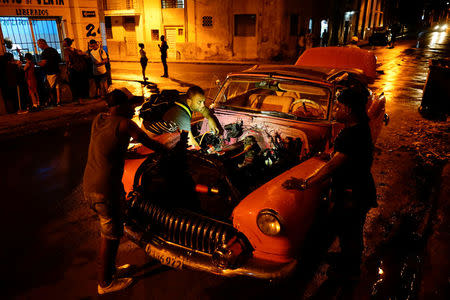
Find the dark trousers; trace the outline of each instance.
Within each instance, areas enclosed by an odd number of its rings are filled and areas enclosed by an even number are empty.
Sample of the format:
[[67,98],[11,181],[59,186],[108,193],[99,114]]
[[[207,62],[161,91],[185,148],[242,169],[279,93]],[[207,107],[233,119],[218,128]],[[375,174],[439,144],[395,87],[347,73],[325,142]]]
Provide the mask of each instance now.
[[167,56],[161,56],[161,60],[163,65],[164,70],[164,74],[162,75],[167,76],[168,76],[168,71],[167,60]]
[[363,241],[363,231],[364,225],[369,208],[361,203],[360,199],[352,199],[344,198],[337,199],[332,213],[332,224],[334,224],[335,233],[339,238],[341,253],[341,258],[337,265],[339,270],[350,275],[359,275],[362,253],[364,248]]
[[69,82],[73,100],[77,100],[81,98],[88,98],[89,96],[89,81],[88,76],[86,72],[79,72],[73,69],[69,69]]

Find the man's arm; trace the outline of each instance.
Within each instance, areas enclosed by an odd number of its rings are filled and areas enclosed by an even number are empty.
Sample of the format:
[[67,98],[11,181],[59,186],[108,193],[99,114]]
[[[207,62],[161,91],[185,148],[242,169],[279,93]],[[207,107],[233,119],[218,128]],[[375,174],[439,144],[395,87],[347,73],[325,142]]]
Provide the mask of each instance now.
[[192,131],[188,131],[188,137],[189,137],[188,141],[188,145],[195,148],[199,148],[200,147],[196,140],[195,139],[193,135]]
[[293,189],[304,190],[309,188],[324,181],[330,177],[331,177],[334,172],[348,161],[348,156],[345,154],[340,152],[336,152],[330,160],[316,172],[310,177],[306,179],[302,179],[293,177],[287,180],[282,184],[284,188],[289,189]]
[[45,59],[43,59],[36,64],[40,66],[43,67],[49,62]]
[[130,120],[125,120],[121,122],[120,127],[120,131],[124,132],[134,139],[136,141],[148,148],[158,152],[164,152],[168,150],[165,146],[158,142],[152,139],[141,129],[137,126],[137,124]]
[[213,115],[207,107],[205,106],[200,112],[203,116],[205,118],[208,120],[209,127],[211,131],[215,134],[219,134],[221,131],[220,123],[219,125]]

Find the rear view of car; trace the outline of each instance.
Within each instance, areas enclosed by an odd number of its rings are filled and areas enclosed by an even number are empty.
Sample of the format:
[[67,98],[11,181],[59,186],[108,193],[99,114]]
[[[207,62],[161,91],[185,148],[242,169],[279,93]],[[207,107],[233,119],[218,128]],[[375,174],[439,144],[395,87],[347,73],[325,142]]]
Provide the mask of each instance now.
[[391,32],[387,29],[383,27],[379,27],[381,28],[375,28],[373,33],[369,38],[369,44],[372,45],[380,45],[384,46],[389,44],[392,38],[392,36]]

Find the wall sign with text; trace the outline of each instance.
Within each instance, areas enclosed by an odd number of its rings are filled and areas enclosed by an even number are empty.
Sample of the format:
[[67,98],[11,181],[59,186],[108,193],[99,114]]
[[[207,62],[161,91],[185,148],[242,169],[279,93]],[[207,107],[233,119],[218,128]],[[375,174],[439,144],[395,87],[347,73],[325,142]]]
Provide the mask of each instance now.
[[82,17],[85,18],[92,18],[96,17],[96,12],[94,11],[88,11],[82,10]]

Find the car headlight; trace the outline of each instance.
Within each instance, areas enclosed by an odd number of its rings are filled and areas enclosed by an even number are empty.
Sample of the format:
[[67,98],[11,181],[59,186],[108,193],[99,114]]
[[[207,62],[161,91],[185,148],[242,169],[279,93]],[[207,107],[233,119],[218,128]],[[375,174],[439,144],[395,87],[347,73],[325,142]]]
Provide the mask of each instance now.
[[442,27],[441,25],[441,30],[446,30],[447,29],[447,25],[443,25]]
[[279,215],[274,211],[269,209],[265,209],[261,211],[260,211],[257,218],[257,224],[259,229],[265,234],[270,236],[274,236],[279,235],[282,229],[282,224],[281,224]]
[[439,25],[437,25],[433,28],[436,30],[440,29],[439,28]]

